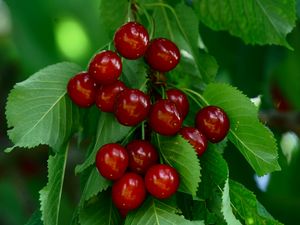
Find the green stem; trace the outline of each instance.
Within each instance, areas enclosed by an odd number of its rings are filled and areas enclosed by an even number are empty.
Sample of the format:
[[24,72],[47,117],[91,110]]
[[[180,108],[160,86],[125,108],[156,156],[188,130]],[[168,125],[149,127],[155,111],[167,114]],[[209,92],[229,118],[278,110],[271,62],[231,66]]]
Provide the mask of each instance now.
[[142,136],[142,140],[145,140],[145,121],[143,121],[141,125]]
[[[198,97],[202,104],[202,105],[206,106],[210,105],[209,104],[205,98],[200,94],[190,89],[186,88],[184,88],[180,89],[186,93],[190,93],[197,97]],[[197,100],[196,102],[198,102]]]

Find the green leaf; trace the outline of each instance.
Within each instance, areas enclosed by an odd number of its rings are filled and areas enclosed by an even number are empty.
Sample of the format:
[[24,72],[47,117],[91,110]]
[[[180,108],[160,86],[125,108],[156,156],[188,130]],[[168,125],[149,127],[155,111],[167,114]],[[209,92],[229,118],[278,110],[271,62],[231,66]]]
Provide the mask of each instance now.
[[59,224],[58,218],[59,216],[60,205],[62,192],[63,184],[65,173],[67,157],[69,147],[65,147],[67,148],[62,149],[53,156],[49,156],[48,163],[48,182],[46,186],[40,191],[40,201],[41,207],[40,209],[42,213],[42,219],[44,224],[48,224],[55,225]]
[[93,164],[95,163],[95,159],[98,149],[103,145],[109,143],[114,143],[119,141],[125,137],[128,132],[133,128],[125,126],[124,126],[119,123],[118,122],[115,118],[113,114],[101,112],[100,113],[96,138],[95,144],[93,150],[86,160],[85,160],[83,164],[76,166],[75,171],[77,173],[79,173],[83,171]]
[[203,221],[191,221],[187,220],[182,216],[176,215],[175,213],[177,210],[175,206],[169,201],[160,201],[151,197],[149,197],[143,204],[139,209],[129,214],[126,218],[125,225],[147,224],[156,225],[204,225]]
[[107,33],[109,34],[109,38],[112,38],[115,32],[123,23],[127,22],[128,14],[128,1],[126,0],[111,0],[107,1],[105,0],[101,0],[100,3],[100,16],[102,25],[106,30],[107,31],[102,33]]
[[95,167],[94,167],[91,172],[89,177],[85,185],[82,195],[81,194],[80,206],[83,206],[84,202],[90,199],[95,196],[100,192],[107,190],[108,187],[111,186],[111,181],[108,180],[102,177]]
[[183,37],[187,44],[188,49],[185,48],[190,54],[193,58],[194,64],[198,72],[201,76],[204,81],[208,83],[214,80],[218,69],[218,65],[215,59],[204,51],[200,51],[199,40],[200,40],[199,27],[199,22],[195,13],[192,9],[183,3],[176,5],[175,12],[178,17],[178,21],[180,28],[181,33]]
[[271,131],[262,124],[259,121],[257,117],[258,110],[250,100],[237,89],[226,84],[215,83],[207,86],[203,96],[206,102],[206,104],[219,106],[226,112],[230,120],[230,130],[228,136],[229,140],[237,147],[258,175],[262,175],[280,169],[277,159],[278,158],[276,141]]
[[291,32],[295,24],[296,19],[295,0],[285,0],[281,1],[277,0],[246,0],[248,1],[240,0],[226,0],[222,1],[212,0],[196,0],[193,4],[198,16],[203,23],[215,30],[228,30],[231,34],[241,38],[247,43],[254,44],[273,44],[282,45],[291,48],[286,40],[286,35]]
[[228,179],[227,179],[224,186],[222,196],[222,213],[227,224],[234,225],[241,225],[240,221],[238,220],[237,220],[232,211],[231,203],[230,199],[229,190],[229,184]]
[[179,135],[173,137],[166,137],[158,136],[158,147],[164,159],[168,164],[177,169],[177,170],[180,175],[180,184],[179,191],[191,194],[191,195],[196,196],[196,194],[201,175],[200,172],[201,168],[195,151],[191,144]]
[[118,211],[113,204],[111,198],[111,192],[109,191],[105,191],[100,194],[96,202],[94,202],[86,207],[82,209],[82,210],[79,215],[79,220],[81,225],[117,225],[121,224],[121,221],[120,216]]
[[42,217],[40,210],[36,210],[32,215],[28,221],[25,225],[43,225],[43,223],[41,219],[41,215]]
[[122,79],[128,87],[133,88],[139,89],[143,91],[145,91],[146,84],[146,80],[147,72],[144,60],[142,59],[138,59],[140,60],[124,60],[123,63]]
[[82,69],[74,64],[65,62],[49,66],[39,71],[21,83],[17,83],[9,95],[6,107],[6,116],[9,128],[11,128],[8,132],[9,137],[15,145],[5,151],[9,152],[16,147],[20,147],[31,148],[43,144],[50,145],[56,152],[66,142],[74,130],[78,125],[79,118],[78,107],[74,105],[66,94],[66,87],[69,79]]
[[265,209],[257,200],[254,194],[242,185],[234,181],[230,180],[229,184],[230,188],[230,194],[231,202],[235,209],[237,214],[244,220],[244,224],[251,225],[251,224],[260,225],[266,225],[264,224],[273,225],[280,225],[281,223],[275,220]]

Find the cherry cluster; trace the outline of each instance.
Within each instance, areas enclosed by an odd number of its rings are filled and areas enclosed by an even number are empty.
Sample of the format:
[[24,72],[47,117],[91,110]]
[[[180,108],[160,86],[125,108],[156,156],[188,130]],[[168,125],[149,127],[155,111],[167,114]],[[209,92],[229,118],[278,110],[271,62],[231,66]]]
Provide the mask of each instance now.
[[115,205],[123,215],[126,215],[128,211],[132,210],[140,206],[143,202],[148,192],[155,197],[160,199],[164,199],[169,197],[177,191],[179,184],[179,175],[173,167],[163,164],[158,164],[158,153],[152,144],[145,140],[133,140],[124,147],[116,143],[110,143],[101,147],[97,153],[96,158],[96,166],[101,175],[107,179],[115,181],[112,187],[112,200]]
[[[229,129],[229,120],[226,114],[221,108],[214,106],[208,106],[203,108],[196,114],[195,127],[182,127],[183,122],[189,111],[189,102],[185,93],[178,89],[169,89],[157,97],[151,90],[146,94],[140,90],[127,87],[119,78],[122,72],[122,57],[133,60],[143,57],[150,68],[149,70],[155,78],[153,81],[150,73],[149,81],[155,83],[157,79],[154,74],[163,74],[175,68],[180,59],[180,52],[176,45],[170,40],[163,38],[154,39],[150,41],[147,30],[140,24],[135,22],[128,22],[119,28],[114,34],[114,46],[117,51],[105,50],[95,55],[90,62],[87,72],[81,72],[70,79],[67,88],[68,93],[73,102],[81,107],[89,107],[94,104],[102,111],[113,113],[120,124],[127,126],[135,126],[146,120],[149,129],[161,135],[172,136],[178,133],[192,144],[199,157],[206,151],[208,141],[215,143],[224,139]],[[170,197],[177,191],[180,181],[178,172],[171,166],[158,163],[159,154],[149,140],[133,140],[124,147],[116,143],[110,143],[102,146],[98,151],[96,157],[96,166],[100,174],[107,179],[114,181],[112,188],[112,199],[117,208],[124,214],[140,206],[144,200],[147,192],[157,198],[162,199]]]

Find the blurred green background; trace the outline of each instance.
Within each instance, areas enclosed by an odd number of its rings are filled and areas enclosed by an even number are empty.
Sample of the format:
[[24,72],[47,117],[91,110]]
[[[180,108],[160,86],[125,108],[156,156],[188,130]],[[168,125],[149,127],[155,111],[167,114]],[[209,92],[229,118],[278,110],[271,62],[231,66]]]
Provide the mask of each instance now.
[[[6,154],[1,151],[11,144],[6,135],[5,104],[9,91],[15,83],[23,80],[45,66],[62,61],[71,61],[77,63],[85,68],[92,55],[111,38],[103,31],[99,14],[99,0],[84,1],[80,0],[23,1],[17,0],[0,0],[0,173],[0,225],[14,225],[25,224],[29,217],[39,207],[38,192],[47,182],[47,147],[41,147],[34,150],[22,151],[17,150],[10,154]],[[282,47],[270,46],[247,46],[239,39],[231,36],[226,32],[214,32],[203,25],[199,28],[204,41],[210,52],[218,61],[220,68],[217,78],[221,81],[230,83],[240,89],[250,98],[261,96],[261,117],[269,126],[277,137],[282,171],[258,179],[239,152],[230,145],[224,153],[230,167],[230,176],[244,184],[256,194],[258,198],[274,217],[285,224],[296,224],[300,219],[300,181],[299,177],[300,165],[299,137],[300,130],[300,23],[288,36],[288,40],[295,51],[290,51]],[[67,176],[64,198],[62,204],[63,212],[61,216],[67,222],[72,212],[72,207],[78,201],[79,185],[72,166],[81,155],[72,156]],[[298,1],[298,17],[300,13],[300,1]]]

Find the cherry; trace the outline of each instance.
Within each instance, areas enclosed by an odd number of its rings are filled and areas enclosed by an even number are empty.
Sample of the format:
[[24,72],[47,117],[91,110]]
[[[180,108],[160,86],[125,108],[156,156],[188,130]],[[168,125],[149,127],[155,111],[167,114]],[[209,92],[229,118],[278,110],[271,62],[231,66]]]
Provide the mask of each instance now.
[[126,149],[121,146],[121,145],[114,143],[110,143],[101,147],[98,151],[96,157],[96,166],[101,175],[106,178],[110,180],[115,180],[120,178],[124,173],[128,166],[128,155]]
[[167,72],[171,70],[176,67],[176,66],[179,62],[180,58],[180,52],[176,45],[171,41],[167,39],[163,38],[158,38],[153,40],[152,40],[149,45],[145,54],[145,59],[146,61],[152,69],[162,72]]
[[175,104],[171,101],[166,99],[160,99],[153,105],[152,106],[149,113],[149,124],[152,129],[156,132],[160,134],[169,136],[174,135],[180,130],[182,123],[182,119]]
[[146,195],[146,191],[144,181],[142,177],[141,176],[131,172],[127,173],[114,183],[112,187],[112,200],[116,207],[120,210],[132,210],[140,206],[144,200]]
[[155,164],[158,160],[158,156],[157,152],[154,147],[150,142],[143,140],[133,140],[133,141],[129,143],[126,147],[129,157],[129,168],[134,172],[141,174],[145,174],[149,167],[150,167]]
[[94,56],[89,65],[88,72],[94,78],[96,82],[102,85],[105,85],[110,84],[114,82],[118,79],[121,74],[122,70],[122,64],[121,59],[115,52],[108,50],[99,53]]
[[203,108],[197,113],[195,121],[196,127],[197,128],[202,131],[205,136],[210,142],[215,143],[219,142],[224,139],[228,132],[230,127],[230,123],[226,113],[220,108],[216,106],[208,106]]
[[70,79],[67,85],[67,91],[69,96],[73,102],[77,105],[81,107],[90,107],[93,103],[94,105],[96,90],[96,85],[93,78],[87,73],[85,72],[81,72],[76,75]]
[[192,145],[199,156],[200,156],[206,151],[207,147],[207,140],[205,136],[197,129],[193,127],[183,127],[179,132],[182,136],[184,138]]
[[114,112],[116,117],[119,122],[120,123],[127,126],[134,126],[141,122],[147,117],[150,107],[150,99],[148,95],[137,89],[125,89],[125,90],[118,94],[114,106]]
[[177,108],[181,115],[182,119],[183,119],[187,116],[189,109],[189,104],[187,96],[181,91],[177,89],[170,89],[166,91],[167,97],[167,98],[173,102],[174,102]]
[[119,28],[116,32],[114,38],[114,44],[117,51],[124,57],[128,59],[136,59],[144,55],[145,52],[147,48],[149,41],[149,36],[147,31],[144,26],[138,23],[134,22],[128,22]]
[[158,164],[149,168],[145,176],[145,182],[146,188],[150,194],[159,199],[163,199],[168,198],[174,194],[177,190],[179,186],[179,176],[176,170],[172,167],[168,165],[162,164]]
[[124,83],[118,80],[117,81],[113,83],[108,85],[104,85],[99,88],[96,94],[96,105],[101,111],[106,112],[113,112],[114,110],[114,104],[116,96],[122,91],[126,89],[126,87]]

